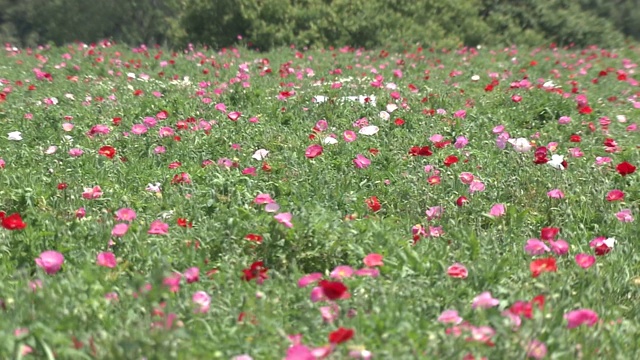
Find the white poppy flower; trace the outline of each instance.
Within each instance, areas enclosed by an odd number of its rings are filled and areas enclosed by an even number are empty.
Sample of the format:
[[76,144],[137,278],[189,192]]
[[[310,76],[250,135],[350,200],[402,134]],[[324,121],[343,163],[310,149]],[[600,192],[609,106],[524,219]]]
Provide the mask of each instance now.
[[551,160],[546,163],[548,164],[554,168],[560,170],[564,170],[564,165],[563,167],[562,163],[564,160],[564,156],[556,154],[553,154]]
[[253,159],[260,161],[265,159],[269,153],[269,151],[265,149],[260,149],[256,151],[255,152],[252,156]]
[[376,126],[374,125],[370,125],[368,126],[363,127],[359,130],[359,134],[366,135],[372,135],[376,134],[379,130],[380,129]]
[[509,139],[508,142],[512,144],[513,147],[516,152],[522,152],[520,153],[528,152],[530,151],[532,147],[529,141],[525,138],[518,138],[516,139]]
[[326,137],[323,141],[324,144],[329,145],[337,144],[338,142],[338,140],[333,137],[329,136],[330,137]]
[[16,141],[20,141],[23,139],[22,136],[21,132],[17,131],[12,132],[8,133],[8,140]]

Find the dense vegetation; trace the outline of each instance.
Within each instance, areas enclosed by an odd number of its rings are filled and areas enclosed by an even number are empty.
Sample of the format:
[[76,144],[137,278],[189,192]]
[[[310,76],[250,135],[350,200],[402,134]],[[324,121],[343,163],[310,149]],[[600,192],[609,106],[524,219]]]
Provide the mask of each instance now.
[[407,44],[442,47],[455,47],[459,45],[537,45],[547,41],[565,45],[574,44],[581,47],[587,45],[620,46],[626,37],[640,39],[640,7],[637,0],[456,0],[451,1],[431,0],[155,0],[120,0],[98,1],[72,0],[0,0],[0,40],[23,45],[31,45],[50,42],[62,44],[78,40],[88,42],[107,37],[131,44],[161,44],[182,47],[191,42],[221,48],[237,43],[241,35],[243,41],[255,48],[266,50],[275,46],[313,46],[346,45],[370,47],[385,46],[389,49],[398,49]]

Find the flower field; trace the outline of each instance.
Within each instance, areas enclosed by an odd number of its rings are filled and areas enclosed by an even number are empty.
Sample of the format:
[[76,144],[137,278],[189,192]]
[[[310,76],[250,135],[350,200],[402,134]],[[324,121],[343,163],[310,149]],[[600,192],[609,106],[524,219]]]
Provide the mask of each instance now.
[[56,48],[20,49],[7,46],[0,55],[0,353],[1,359],[486,359],[631,359],[640,354],[640,244],[638,218],[640,209],[640,74],[636,63],[640,50],[569,49],[557,47],[441,50],[412,48],[401,54],[345,48],[308,51],[285,49],[261,54],[242,49],[170,51],[159,47],[130,48],[105,42]]

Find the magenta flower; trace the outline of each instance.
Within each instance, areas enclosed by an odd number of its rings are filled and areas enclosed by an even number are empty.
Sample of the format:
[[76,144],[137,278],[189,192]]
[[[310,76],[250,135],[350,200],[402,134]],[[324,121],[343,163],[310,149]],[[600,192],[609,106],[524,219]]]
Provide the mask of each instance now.
[[559,189],[552,189],[554,190],[550,190],[547,194],[549,198],[561,199],[565,197],[564,193]]
[[430,221],[441,217],[443,212],[443,208],[440,206],[435,206],[437,207],[432,207],[426,210],[426,212],[427,220]]
[[569,249],[569,245],[568,244],[565,240],[560,239],[556,241],[550,240],[549,242],[549,246],[552,252],[560,256],[567,254]]
[[457,311],[455,310],[446,310],[442,312],[442,314],[438,317],[437,321],[444,324],[452,323],[455,324],[460,324],[463,320],[459,315]]
[[103,194],[103,193],[100,186],[95,186],[92,188],[84,188],[84,190],[81,196],[85,199],[96,199],[100,198]]
[[582,253],[575,255],[575,260],[578,265],[579,266],[584,269],[587,269],[593,265],[596,261],[596,260],[595,256],[587,254]]
[[474,298],[472,303],[472,307],[473,309],[480,308],[485,309],[497,306],[499,304],[499,300],[492,297],[490,292],[484,292]]
[[150,225],[150,229],[148,230],[148,234],[161,235],[165,235],[168,233],[169,225],[165,223],[161,220],[154,220]]
[[125,235],[127,233],[129,225],[125,223],[119,223],[114,226],[112,230],[111,235],[115,237],[121,237]]
[[306,149],[305,154],[305,156],[310,159],[312,159],[322,154],[323,150],[323,146],[316,144],[312,145],[311,145]]
[[361,154],[358,154],[354,160],[353,161],[354,164],[356,168],[362,169],[363,168],[368,168],[366,167],[370,166],[371,162],[370,160]]
[[323,273],[312,273],[302,277],[298,282],[298,287],[302,288],[307,286],[318,281],[319,280],[323,277]]
[[293,226],[292,221],[291,223],[292,215],[293,214],[286,212],[288,213],[281,213],[274,216],[274,219],[288,228],[292,228]]
[[97,255],[96,263],[98,266],[110,268],[115,268],[117,264],[117,262],[116,258],[114,254],[110,252],[102,252]]
[[457,136],[455,143],[454,142],[454,147],[457,149],[461,149],[465,147],[468,143],[469,142],[467,138],[463,136],[459,136],[458,138]]
[[462,172],[461,174],[460,172],[459,178],[462,183],[466,185],[470,185],[474,180],[474,176],[472,173],[468,172]]
[[454,112],[454,117],[463,119],[466,118],[467,113],[466,112],[465,110],[456,110],[458,111]]
[[357,138],[357,136],[355,132],[351,130],[347,130],[343,132],[343,138],[345,142],[352,142],[356,140]]
[[41,253],[39,257],[35,259],[37,266],[41,267],[47,274],[51,275],[57,273],[60,269],[64,261],[64,256],[60,253],[56,251],[52,250],[48,250]]
[[164,277],[163,284],[167,287],[168,287],[170,292],[176,292],[179,290],[181,278],[182,278],[182,274],[176,272],[169,276],[165,278]]
[[597,313],[592,310],[588,309],[580,309],[569,312],[563,316],[568,321],[567,328],[571,329],[579,326],[584,325],[591,327],[597,323],[598,319]]
[[495,204],[490,210],[489,215],[493,217],[499,217],[505,215],[506,211],[505,205],[503,204]]
[[255,197],[254,202],[256,204],[264,204],[273,203],[275,202],[271,197],[269,194],[259,194]]
[[199,280],[199,268],[197,267],[191,267],[184,272],[184,275],[186,279],[188,284],[192,283],[200,281]]
[[538,239],[532,238],[534,239],[529,239],[525,245],[524,249],[527,254],[532,256],[545,254],[543,253],[550,251],[550,248],[542,241]]
[[117,211],[116,216],[116,220],[121,221],[125,221],[130,222],[136,219],[137,215],[135,211],[133,209],[127,208],[122,208]]

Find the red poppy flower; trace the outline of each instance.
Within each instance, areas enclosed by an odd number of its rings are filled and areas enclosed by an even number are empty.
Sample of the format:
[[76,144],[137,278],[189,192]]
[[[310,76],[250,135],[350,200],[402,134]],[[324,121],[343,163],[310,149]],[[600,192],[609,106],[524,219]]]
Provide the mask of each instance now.
[[544,310],[545,300],[545,296],[541,294],[534,297],[531,302],[533,305],[537,305],[538,307],[541,311]]
[[321,280],[318,284],[321,288],[325,296],[330,300],[336,300],[342,298],[346,294],[348,289],[342,282],[338,281],[333,281]]
[[465,204],[469,202],[468,198],[467,198],[464,196],[460,196],[456,201],[456,205],[459,207],[461,207],[465,205]]
[[555,238],[558,234],[560,230],[559,228],[551,227],[541,228],[541,239],[545,241],[554,240]]
[[586,105],[578,108],[579,113],[582,114],[591,114],[593,110],[592,109],[590,106]]
[[106,157],[112,160],[116,153],[116,149],[114,147],[110,146],[106,145],[108,146],[103,146],[100,148],[98,153],[101,155]]
[[143,91],[139,89],[138,89],[134,91],[133,94],[134,96],[138,96],[143,95]]
[[433,154],[429,147],[430,146],[425,146],[421,147],[417,146],[412,146],[408,153],[412,156],[430,156]]
[[259,244],[261,244],[263,240],[263,237],[260,235],[251,233],[245,236],[245,239],[251,242],[255,242]]
[[379,150],[375,148],[370,148],[369,151],[369,153],[375,156],[376,155],[379,153]]
[[338,344],[343,343],[349,340],[353,337],[355,333],[353,329],[351,329],[340,327],[340,328],[334,331],[329,334],[329,342],[333,344]]
[[26,228],[27,224],[23,222],[21,216],[17,213],[12,214],[8,216],[3,212],[0,212],[0,218],[2,222],[2,227],[8,230],[22,230]]
[[456,163],[459,161],[458,157],[454,155],[451,155],[444,159],[444,164],[446,167],[450,167],[451,165]]
[[242,270],[243,274],[242,279],[245,281],[250,281],[253,279],[257,279],[256,281],[259,285],[266,279],[268,278],[267,274],[268,270],[264,265],[263,261],[257,261],[252,263],[250,267]]
[[115,126],[119,126],[122,120],[122,118],[120,117],[114,117],[112,120],[113,125]]
[[578,143],[581,142],[581,137],[579,135],[573,134],[570,137],[570,142]]
[[557,272],[557,267],[555,258],[549,257],[550,258],[545,258],[533,260],[530,264],[530,269],[531,273],[534,278],[538,277],[541,273],[546,272]]
[[262,171],[269,172],[273,169],[272,168],[267,162],[263,162],[262,167],[261,166]]
[[381,210],[381,203],[380,205],[378,198],[375,196],[373,196],[365,200],[365,202],[370,209],[374,212]]
[[403,119],[399,118],[398,118],[396,119],[395,119],[394,123],[395,125],[400,126],[404,125],[405,121]]
[[64,183],[60,183],[57,185],[57,189],[59,190],[63,190],[67,188],[68,186],[68,184],[63,182]]
[[636,171],[636,167],[628,162],[625,161],[619,164],[618,164],[616,168],[619,174],[623,176],[629,175],[634,173]]
[[445,140],[443,141],[435,142],[434,145],[435,148],[441,149],[445,147],[450,144],[451,144],[451,140]]
[[177,221],[177,225],[181,227],[187,227],[191,228],[193,226],[192,222],[187,222],[189,221],[185,218],[178,218]]

